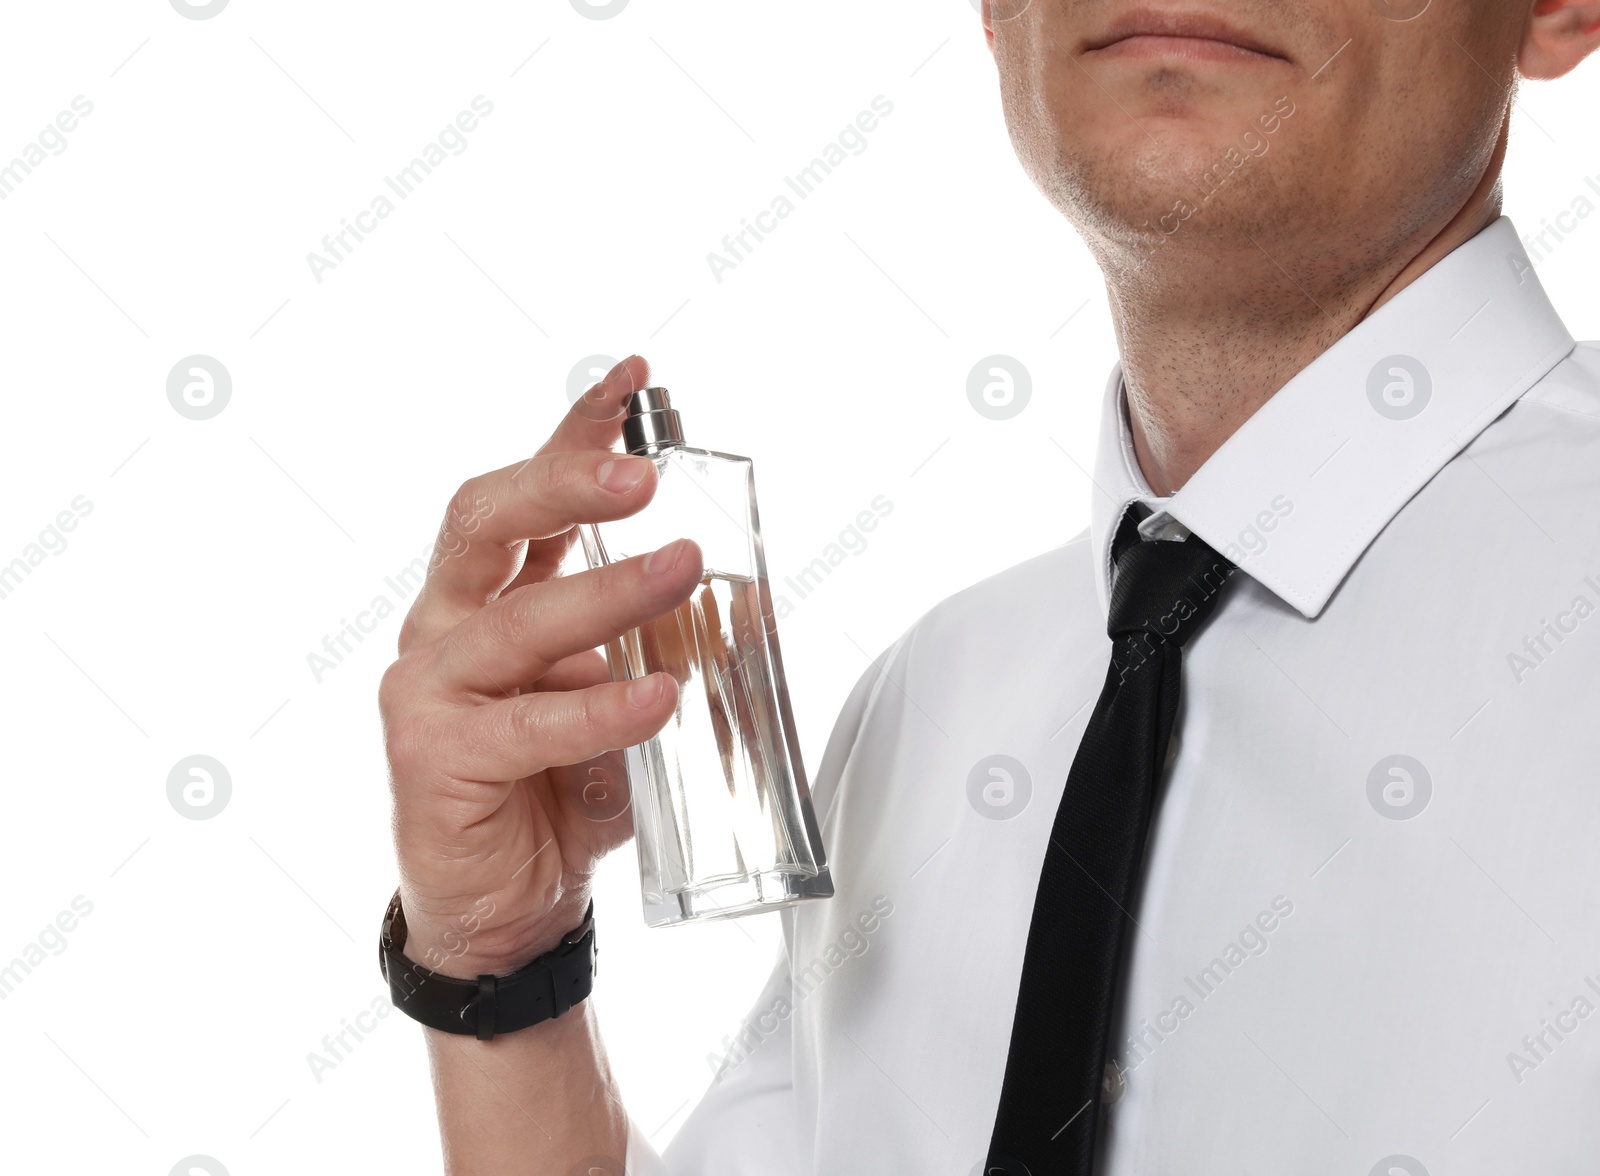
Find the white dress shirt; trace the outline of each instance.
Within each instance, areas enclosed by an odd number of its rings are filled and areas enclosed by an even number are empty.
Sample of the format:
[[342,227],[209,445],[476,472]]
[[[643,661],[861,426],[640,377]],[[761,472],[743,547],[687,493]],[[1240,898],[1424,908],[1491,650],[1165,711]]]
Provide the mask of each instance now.
[[1023,954],[1047,837],[1081,734],[1104,681],[1112,645],[1104,632],[1110,535],[1130,502],[1150,503],[1147,536],[1197,534],[1240,566],[1211,620],[1185,647],[1183,698],[1152,835],[1114,1051],[1126,1083],[1102,1114],[1103,1173],[1442,1174],[1595,1172],[1600,1156],[1600,345],[1576,345],[1547,300],[1509,220],[1502,218],[1438,264],[1289,381],[1170,499],[1149,492],[1131,449],[1118,371],[1108,382],[1088,533],[950,597],[913,624],[853,690],[814,782],[837,895],[783,913],[786,951],[740,1034],[749,1051],[715,1083],[660,1159],[635,1130],[627,1171],[685,1176],[844,1176],[855,1173],[972,1176],[986,1152],[1005,1066]]

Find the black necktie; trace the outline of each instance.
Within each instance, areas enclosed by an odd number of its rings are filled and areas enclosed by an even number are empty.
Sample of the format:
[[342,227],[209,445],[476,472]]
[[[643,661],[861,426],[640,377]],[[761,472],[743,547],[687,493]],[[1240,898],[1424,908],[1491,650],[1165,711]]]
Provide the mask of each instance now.
[[1094,1158],[1111,1023],[1154,801],[1179,700],[1182,645],[1211,612],[1234,566],[1199,539],[1141,541],[1136,526],[1147,510],[1138,505],[1125,514],[1115,537],[1108,628],[1114,647],[1107,679],[1074,759],[1053,825],[1034,904],[1002,1090],[986,1171],[997,1176],[1089,1176]]

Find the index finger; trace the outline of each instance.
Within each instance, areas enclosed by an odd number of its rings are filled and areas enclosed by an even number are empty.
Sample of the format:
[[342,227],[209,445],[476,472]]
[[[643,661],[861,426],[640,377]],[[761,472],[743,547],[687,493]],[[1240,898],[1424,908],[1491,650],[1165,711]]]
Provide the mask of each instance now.
[[[492,598],[528,580],[548,578],[559,564],[572,538],[572,492],[581,467],[597,467],[619,436],[627,397],[648,378],[649,364],[639,356],[629,356],[575,402],[545,445],[527,460],[464,483],[445,513],[422,587],[402,629],[402,651],[415,641],[434,640]],[[601,494],[603,505],[591,502],[588,518],[597,520],[631,513],[635,486]],[[595,493],[593,468],[583,480],[586,496]],[[544,483],[544,495],[530,495],[526,482]]]
[[610,448],[620,434],[621,421],[629,396],[647,385],[650,372],[648,361],[634,354],[616,364],[601,381],[588,390],[576,400],[545,444],[538,450],[538,454],[588,448]]

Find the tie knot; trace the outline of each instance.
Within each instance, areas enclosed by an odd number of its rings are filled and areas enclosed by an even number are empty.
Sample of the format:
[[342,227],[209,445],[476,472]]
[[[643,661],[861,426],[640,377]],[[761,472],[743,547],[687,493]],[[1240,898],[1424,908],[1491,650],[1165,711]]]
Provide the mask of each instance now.
[[1108,635],[1114,638],[1144,632],[1154,640],[1181,648],[1216,606],[1218,595],[1236,566],[1196,536],[1192,535],[1183,541],[1151,540],[1128,544],[1115,559],[1109,606]]

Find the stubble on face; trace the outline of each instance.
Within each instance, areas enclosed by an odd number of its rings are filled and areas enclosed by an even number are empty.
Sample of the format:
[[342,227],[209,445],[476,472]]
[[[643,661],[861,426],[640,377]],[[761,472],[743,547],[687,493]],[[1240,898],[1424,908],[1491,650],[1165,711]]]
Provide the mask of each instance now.
[[[1491,171],[1506,125],[1521,29],[1534,0],[1437,0],[1414,22],[1390,22],[1367,0],[1103,0],[1035,0],[1017,18],[994,25],[1004,111],[1017,155],[1038,187],[1078,229],[1105,274],[1140,465],[1160,493],[1178,487],[1266,399],[1359,322],[1419,259],[1476,230],[1470,210],[1492,219],[1499,205]],[[1258,56],[1152,40],[1108,52],[1096,48],[1114,33],[1113,23],[1147,1],[1161,11],[1212,14],[1271,52]]]
[[1364,267],[1363,255],[1382,255],[1446,220],[1470,192],[1493,153],[1514,73],[1522,0],[1473,0],[1448,6],[1439,0],[1418,20],[1401,23],[1385,20],[1368,0],[1237,0],[1224,8],[1208,3],[1158,5],[1167,10],[1214,11],[1290,60],[1227,62],[1115,58],[1084,49],[1136,4],[1129,0],[1034,0],[1019,17],[994,26],[1007,123],[1020,160],[1041,191],[1077,226],[1111,278],[1133,279],[1158,252],[1225,254],[1255,242],[1321,242],[1332,282]]

